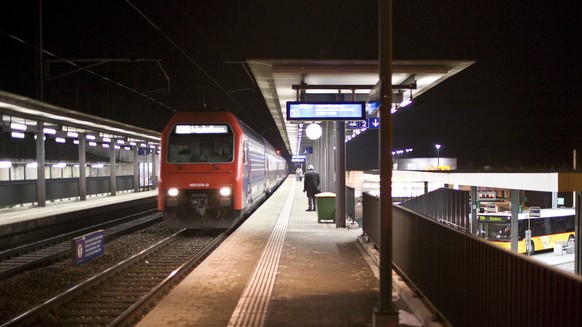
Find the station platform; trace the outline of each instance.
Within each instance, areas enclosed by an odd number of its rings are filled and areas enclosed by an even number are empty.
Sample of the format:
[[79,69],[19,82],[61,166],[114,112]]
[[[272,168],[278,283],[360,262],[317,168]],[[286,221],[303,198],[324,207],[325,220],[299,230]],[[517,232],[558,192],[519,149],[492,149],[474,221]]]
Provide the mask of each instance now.
[[98,196],[88,197],[84,202],[77,199],[65,200],[60,200],[52,202],[49,201],[45,207],[40,207],[28,205],[5,209],[0,210],[0,226],[9,225],[26,221],[41,219],[52,216],[56,214],[60,214],[69,213],[102,206],[109,205],[147,198],[157,197],[158,193],[156,189],[151,191],[120,193],[115,196]]
[[[357,224],[337,229],[335,223],[318,223],[317,212],[311,211],[306,212],[307,200],[302,184],[290,176],[278,190],[205,260],[150,311],[136,326],[142,327],[151,326],[202,326],[206,327],[239,326],[373,326],[373,313],[378,304],[379,286],[377,261],[373,260],[359,240],[363,232]],[[403,301],[398,292],[393,291],[393,304],[398,313],[399,326],[422,326],[428,324],[420,323],[412,309]]]

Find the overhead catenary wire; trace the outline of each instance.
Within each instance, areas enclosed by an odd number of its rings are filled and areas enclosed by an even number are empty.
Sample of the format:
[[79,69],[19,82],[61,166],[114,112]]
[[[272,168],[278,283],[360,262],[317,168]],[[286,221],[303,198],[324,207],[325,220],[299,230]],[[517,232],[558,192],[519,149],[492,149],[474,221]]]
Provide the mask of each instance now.
[[[138,8],[129,0],[125,1],[154,28],[171,44],[190,62],[223,92],[233,103],[237,109],[233,112],[236,115],[240,111],[242,111],[251,123],[257,127],[257,124],[249,113],[245,110],[245,106],[238,103],[238,101],[230,94],[241,90],[228,91],[204,69],[173,40],[158,26],[150,19]],[[189,22],[203,37],[204,39],[209,40],[207,36],[186,14],[182,8],[178,6],[178,9],[182,15],[184,15]],[[221,56],[225,55],[217,49]]]
[[216,80],[193,59],[175,42],[164,32],[150,19],[130,1],[126,0],[126,2],[154,28],[171,44],[191,63],[202,73],[223,92],[236,104],[237,102],[223,86]]
[[[67,63],[86,72],[102,79],[106,81],[114,84],[131,92],[139,95],[166,108],[171,110],[175,112],[176,110],[169,106],[147,95],[124,84],[120,82],[114,80],[110,78],[97,73],[89,69],[83,67],[75,63],[70,60],[60,57],[57,55],[42,48],[43,53]],[[36,46],[20,38],[0,30],[0,33],[16,41],[38,50]]]

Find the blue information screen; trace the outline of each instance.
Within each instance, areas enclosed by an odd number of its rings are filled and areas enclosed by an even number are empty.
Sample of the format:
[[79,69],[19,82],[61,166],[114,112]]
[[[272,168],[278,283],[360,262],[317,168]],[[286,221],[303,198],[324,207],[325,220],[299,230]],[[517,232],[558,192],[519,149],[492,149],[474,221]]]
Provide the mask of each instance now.
[[338,102],[297,102],[289,101],[287,104],[287,120],[351,120],[364,119],[366,114],[365,109],[366,106],[364,101]]

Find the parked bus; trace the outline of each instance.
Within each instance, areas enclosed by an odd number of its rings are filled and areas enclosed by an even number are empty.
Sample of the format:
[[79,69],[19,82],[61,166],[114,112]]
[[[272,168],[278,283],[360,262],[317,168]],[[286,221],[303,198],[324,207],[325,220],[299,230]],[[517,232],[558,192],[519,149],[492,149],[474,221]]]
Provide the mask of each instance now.
[[[571,208],[561,208],[557,209],[544,209],[532,210],[518,214],[518,253],[526,253],[527,244],[525,240],[526,230],[531,230],[531,236],[529,254],[533,254],[535,251],[549,249],[553,249],[557,242],[566,243],[575,239],[575,209]],[[509,250],[511,249],[511,212],[504,212],[502,213],[478,213],[477,217],[478,231],[477,235]]]

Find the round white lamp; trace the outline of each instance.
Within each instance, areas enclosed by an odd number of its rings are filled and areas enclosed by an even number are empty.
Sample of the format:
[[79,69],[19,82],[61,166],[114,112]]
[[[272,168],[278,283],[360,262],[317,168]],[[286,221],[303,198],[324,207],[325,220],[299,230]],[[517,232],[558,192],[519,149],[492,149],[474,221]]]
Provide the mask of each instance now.
[[322,130],[321,126],[315,123],[311,123],[313,124],[308,125],[305,130],[306,134],[309,139],[314,140],[318,139],[322,134]]

